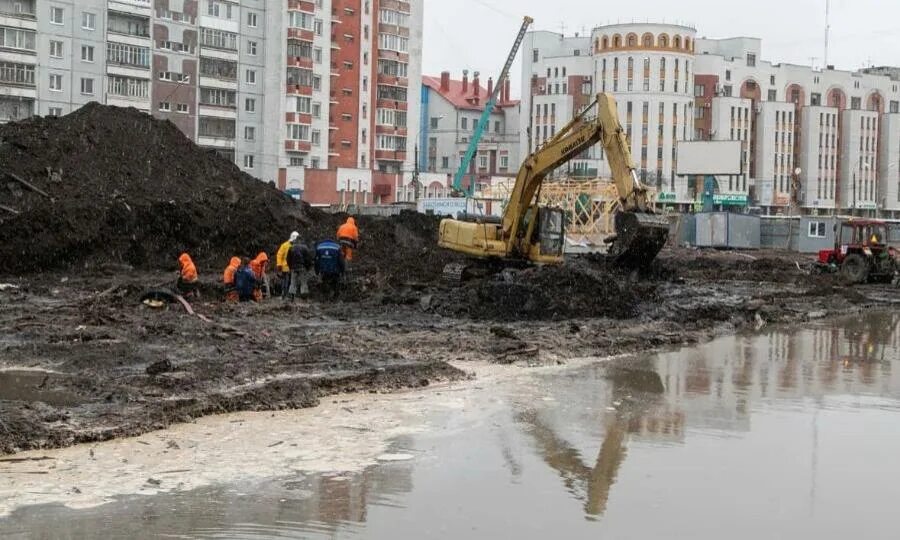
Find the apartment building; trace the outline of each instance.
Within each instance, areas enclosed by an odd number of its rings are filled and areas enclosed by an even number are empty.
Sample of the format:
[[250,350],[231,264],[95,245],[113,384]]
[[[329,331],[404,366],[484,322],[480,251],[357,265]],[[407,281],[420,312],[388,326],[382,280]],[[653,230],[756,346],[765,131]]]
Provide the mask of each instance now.
[[[490,77],[485,85],[476,71],[470,81],[468,71],[464,71],[461,81],[452,79],[449,72],[442,72],[440,77],[422,77],[422,124],[419,156],[420,160],[419,169],[424,172],[445,174],[451,178],[455,175],[466,152],[490,96],[495,90],[493,81]],[[466,176],[462,184],[467,187],[480,178],[516,175],[521,162],[519,102],[510,98],[511,83],[507,80],[501,89]]]
[[[172,121],[192,140],[231,159],[243,170],[301,196],[305,190],[306,170],[315,171],[312,195],[330,201],[338,199],[337,177],[356,177],[353,189],[371,199],[390,200],[394,193],[395,175],[411,170],[420,110],[418,100],[421,76],[423,1],[387,0],[0,0],[0,121],[20,120],[33,115],[64,115],[91,101],[135,108]],[[336,175],[337,169],[352,170],[352,174]]]
[[[548,137],[578,109],[576,96],[608,91],[618,98],[620,119],[631,135],[632,151],[640,176],[658,188],[665,200],[687,205],[702,192],[703,178],[678,176],[676,143],[683,140],[739,140],[743,148],[740,177],[718,176],[718,190],[737,206],[757,206],[769,213],[785,212],[793,203],[804,213],[840,212],[871,216],[876,210],[893,218],[900,214],[900,68],[881,67],[852,71],[774,63],[762,60],[762,41],[754,38],[700,39],[693,28],[675,25],[629,24],[594,28],[586,46],[584,37],[532,31],[525,40],[522,72],[523,110],[530,113],[534,137],[519,144],[523,150],[538,147],[543,139],[543,104],[560,116],[548,125]],[[587,165],[603,177],[608,171],[597,148],[589,152]],[[583,83],[573,93],[572,78]]]

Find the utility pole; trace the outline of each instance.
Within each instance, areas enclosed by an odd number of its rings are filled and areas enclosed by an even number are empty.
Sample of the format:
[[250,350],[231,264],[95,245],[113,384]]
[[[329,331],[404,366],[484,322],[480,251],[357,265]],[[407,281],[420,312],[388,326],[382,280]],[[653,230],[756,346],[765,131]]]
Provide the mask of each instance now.
[[414,188],[414,199],[417,205],[419,198],[419,145],[417,140],[415,146],[414,157],[415,161],[414,166],[414,174],[413,178]]

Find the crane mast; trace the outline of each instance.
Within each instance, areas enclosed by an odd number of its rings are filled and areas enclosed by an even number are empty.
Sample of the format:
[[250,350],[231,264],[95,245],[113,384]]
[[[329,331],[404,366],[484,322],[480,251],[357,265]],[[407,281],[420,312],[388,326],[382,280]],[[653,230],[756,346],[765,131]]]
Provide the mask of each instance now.
[[[466,152],[455,175],[452,187],[454,192],[459,193],[463,192],[462,182],[473,158],[478,149],[478,145],[485,129],[489,125],[490,117],[510,70],[529,27],[534,22],[531,17],[526,16],[524,20],[508,57],[476,127]],[[474,182],[472,182],[470,191],[474,191]]]

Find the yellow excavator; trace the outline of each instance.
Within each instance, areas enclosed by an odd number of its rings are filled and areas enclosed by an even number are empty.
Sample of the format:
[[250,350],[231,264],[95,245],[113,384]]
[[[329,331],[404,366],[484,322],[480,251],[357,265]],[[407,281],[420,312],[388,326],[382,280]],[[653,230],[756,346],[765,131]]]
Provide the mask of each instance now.
[[[566,220],[563,209],[539,205],[540,189],[545,178],[561,165],[574,159],[598,142],[602,144],[623,209],[615,217],[615,233],[609,240],[608,255],[621,265],[631,269],[647,268],[668,240],[668,222],[664,217],[654,214],[646,188],[637,177],[627,138],[618,117],[616,101],[612,95],[601,92],[592,104],[525,160],[517,175],[515,184],[501,219],[493,220],[468,216],[462,219],[445,219],[440,223],[439,246],[479,259],[506,262],[516,261],[540,264],[560,264],[564,257]],[[452,281],[461,281],[468,264],[452,264],[445,268],[445,277]]]

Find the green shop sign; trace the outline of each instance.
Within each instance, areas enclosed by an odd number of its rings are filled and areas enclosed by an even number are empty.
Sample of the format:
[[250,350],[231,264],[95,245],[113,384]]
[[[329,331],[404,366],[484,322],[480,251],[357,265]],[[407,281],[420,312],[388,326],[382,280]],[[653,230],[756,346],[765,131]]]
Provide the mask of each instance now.
[[713,196],[713,204],[729,206],[746,206],[748,203],[748,199],[747,195],[739,194],[718,194]]
[[667,192],[659,192],[657,198],[657,202],[674,202],[678,199],[675,193]]

